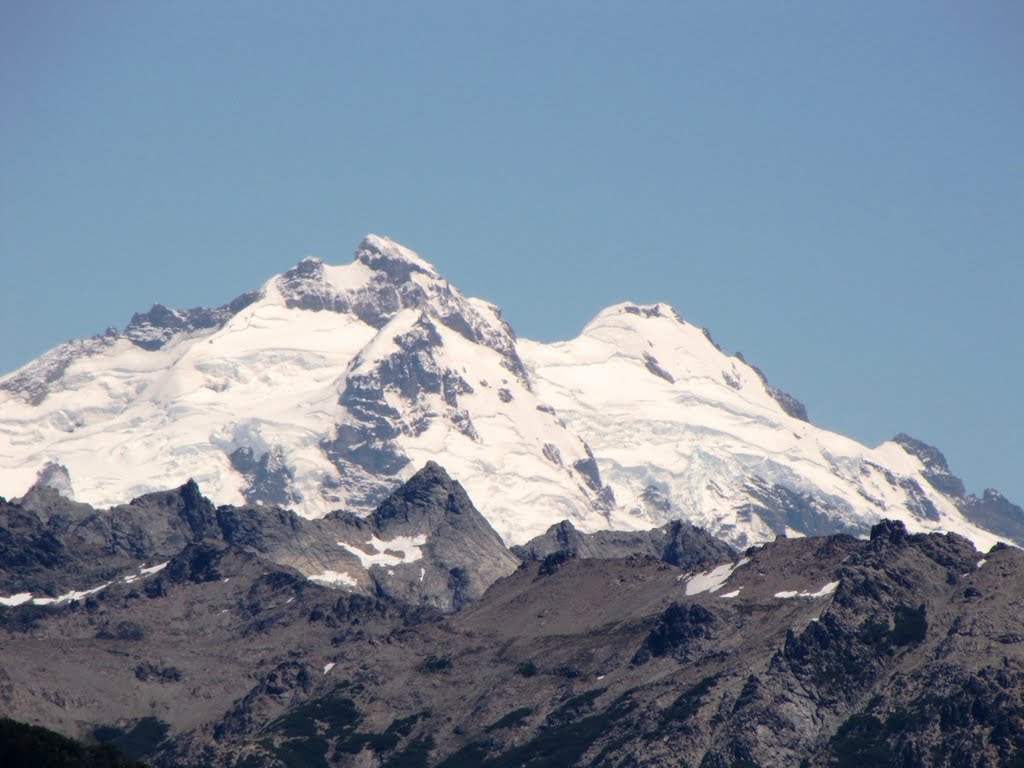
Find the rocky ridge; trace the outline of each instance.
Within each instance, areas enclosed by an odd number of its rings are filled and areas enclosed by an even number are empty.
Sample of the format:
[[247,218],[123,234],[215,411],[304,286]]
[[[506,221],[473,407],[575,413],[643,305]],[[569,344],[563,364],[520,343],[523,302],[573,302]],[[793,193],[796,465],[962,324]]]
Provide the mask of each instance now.
[[519,564],[458,484],[438,465],[430,462],[366,518],[339,512],[311,521],[281,508],[214,506],[192,480],[176,490],[143,496],[105,511],[67,500],[49,487],[35,487],[20,500],[0,503],[0,595],[31,595],[32,600],[47,601],[116,583],[131,583],[146,575],[140,571],[167,563],[189,546],[229,547],[260,557],[310,580],[370,596],[386,596],[448,612],[479,598],[492,582],[514,570]]
[[[111,579],[104,589],[60,602],[0,601],[0,703],[10,716],[94,742],[107,742],[155,766],[517,766],[1009,766],[1024,755],[1024,624],[1021,619],[1024,554],[1002,544],[983,554],[957,534],[913,534],[899,521],[883,521],[863,540],[846,535],[776,540],[740,552],[678,521],[648,532],[583,534],[566,521],[518,549],[507,551],[462,490],[438,465],[427,465],[365,519],[337,514],[312,522],[281,509],[214,507],[192,484],[104,511],[68,501],[46,487],[0,505],[0,582],[5,590],[54,596],[82,577]],[[412,563],[371,562],[353,583],[312,579],[288,563],[318,569],[326,552],[351,556],[353,573],[363,557],[409,560],[409,551],[376,546],[380,540],[422,551]],[[121,568],[168,558],[127,580]]]

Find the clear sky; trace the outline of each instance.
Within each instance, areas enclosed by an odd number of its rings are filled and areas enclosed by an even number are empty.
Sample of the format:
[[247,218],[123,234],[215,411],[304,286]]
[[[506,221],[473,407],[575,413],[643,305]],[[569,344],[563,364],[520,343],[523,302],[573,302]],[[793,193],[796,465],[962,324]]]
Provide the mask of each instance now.
[[939,446],[973,492],[992,485],[1024,505],[1024,2],[625,2],[576,1],[316,3],[7,0],[0,10],[0,372],[14,369],[65,339],[96,334],[157,302],[174,306],[219,305],[311,254],[343,264],[367,231],[388,235],[421,252],[460,290],[498,303],[520,335],[545,340],[572,337],[601,307],[624,300],[669,302],[689,321],[706,326],[726,351],[741,351],[777,385],[804,400],[814,422],[872,445],[902,430]]

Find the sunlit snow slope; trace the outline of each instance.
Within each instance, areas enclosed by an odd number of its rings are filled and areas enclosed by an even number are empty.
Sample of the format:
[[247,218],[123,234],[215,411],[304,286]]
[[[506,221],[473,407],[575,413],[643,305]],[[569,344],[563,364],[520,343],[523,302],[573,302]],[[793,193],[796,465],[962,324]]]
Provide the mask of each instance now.
[[288,506],[310,517],[338,508],[367,511],[429,459],[437,460],[461,483],[507,543],[523,542],[565,517],[584,530],[652,527],[680,515],[741,546],[785,533],[863,532],[882,516],[901,518],[914,530],[953,530],[987,548],[996,538],[968,523],[952,500],[927,482],[921,460],[894,442],[871,449],[802,421],[799,404],[771,388],[754,368],[719,351],[702,330],[682,321],[670,307],[622,304],[605,310],[572,341],[546,345],[517,339],[493,305],[463,296],[418,255],[387,239],[370,235],[361,243],[352,264],[332,267],[312,258],[219,309],[172,310],[159,306],[133,318],[126,330],[63,345],[0,380],[0,494],[19,495],[39,479],[94,505],[110,505],[193,478],[218,503],[262,503]]
[[741,359],[723,354],[704,330],[687,323],[665,304],[643,307],[623,303],[602,311],[575,340],[547,345],[523,340],[519,348],[536,384],[535,389],[587,441],[598,458],[603,479],[613,488],[618,506],[653,523],[672,517],[683,517],[740,546],[784,534],[863,533],[866,525],[883,517],[900,517],[915,531],[957,531],[986,546],[997,538],[969,523],[953,503],[922,476],[923,464],[893,441],[871,449],[845,437],[818,428],[791,414],[793,401],[767,385],[760,373]]

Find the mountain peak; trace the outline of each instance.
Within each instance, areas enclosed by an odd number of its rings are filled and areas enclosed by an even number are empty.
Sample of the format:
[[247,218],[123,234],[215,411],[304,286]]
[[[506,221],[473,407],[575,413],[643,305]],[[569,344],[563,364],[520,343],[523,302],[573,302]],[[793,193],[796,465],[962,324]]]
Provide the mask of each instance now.
[[306,256],[299,261],[291,271],[297,274],[310,275],[321,275],[323,271],[324,261],[318,257],[314,256]]
[[948,473],[950,470],[945,456],[936,447],[901,432],[891,440],[900,445],[910,454],[918,458],[927,469]]
[[439,274],[433,266],[421,258],[418,254],[386,237],[373,234],[368,234],[359,245],[356,251],[356,261],[376,271],[385,272],[395,283],[405,283],[413,273],[421,273],[433,278],[440,278]]
[[641,305],[626,302],[620,305],[621,311],[630,314],[646,318],[671,318],[685,325],[685,323],[675,309],[666,303],[660,302],[649,305]]
[[475,516],[479,514],[461,485],[452,479],[445,469],[433,461],[428,461],[425,466],[391,494],[377,509],[372,516],[375,525],[381,530],[390,533],[409,525],[419,526],[425,518],[444,518],[450,515],[470,514]]
[[630,315],[644,319],[660,318],[667,319],[672,319],[683,325],[687,324],[674,308],[667,304],[662,302],[646,305],[633,302],[621,302],[607,307],[596,314],[592,320],[588,323],[588,327],[604,323],[614,318],[621,318],[625,315]]

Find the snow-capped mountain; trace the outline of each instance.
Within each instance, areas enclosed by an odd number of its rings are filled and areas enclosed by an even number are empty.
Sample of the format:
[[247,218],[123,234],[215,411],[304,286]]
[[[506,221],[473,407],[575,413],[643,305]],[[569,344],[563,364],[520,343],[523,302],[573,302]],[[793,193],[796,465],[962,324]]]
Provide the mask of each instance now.
[[808,423],[803,405],[770,386],[761,373],[738,356],[725,356],[705,330],[686,323],[666,304],[646,307],[624,304],[603,310],[575,340],[547,345],[521,341],[521,351],[537,383],[536,391],[587,440],[598,459],[600,470],[622,508],[653,521],[679,516],[740,545],[784,534],[864,533],[867,522],[883,516],[898,516],[920,530],[955,530],[983,544],[991,538],[972,529],[953,499],[933,483],[921,459],[893,440],[872,449]]
[[182,311],[158,306],[133,318],[125,330],[63,345],[0,380],[0,493],[16,496],[38,481],[94,505],[111,505],[192,479],[217,503],[281,505],[315,518],[337,508],[367,512],[429,460],[438,460],[458,479],[506,543],[522,543],[566,517],[580,530],[647,529],[681,516],[740,546],[785,534],[864,533],[883,516],[901,518],[912,531],[959,531],[986,549],[999,537],[964,516],[982,502],[951,486],[917,441],[888,442],[874,449],[812,426],[798,401],[771,387],[756,368],[719,350],[705,331],[685,322],[667,305],[619,304],[600,313],[575,340],[546,345],[518,339],[494,305],[464,296],[417,254],[385,238],[371,235],[361,243],[351,264],[332,267],[312,257],[220,308]]

